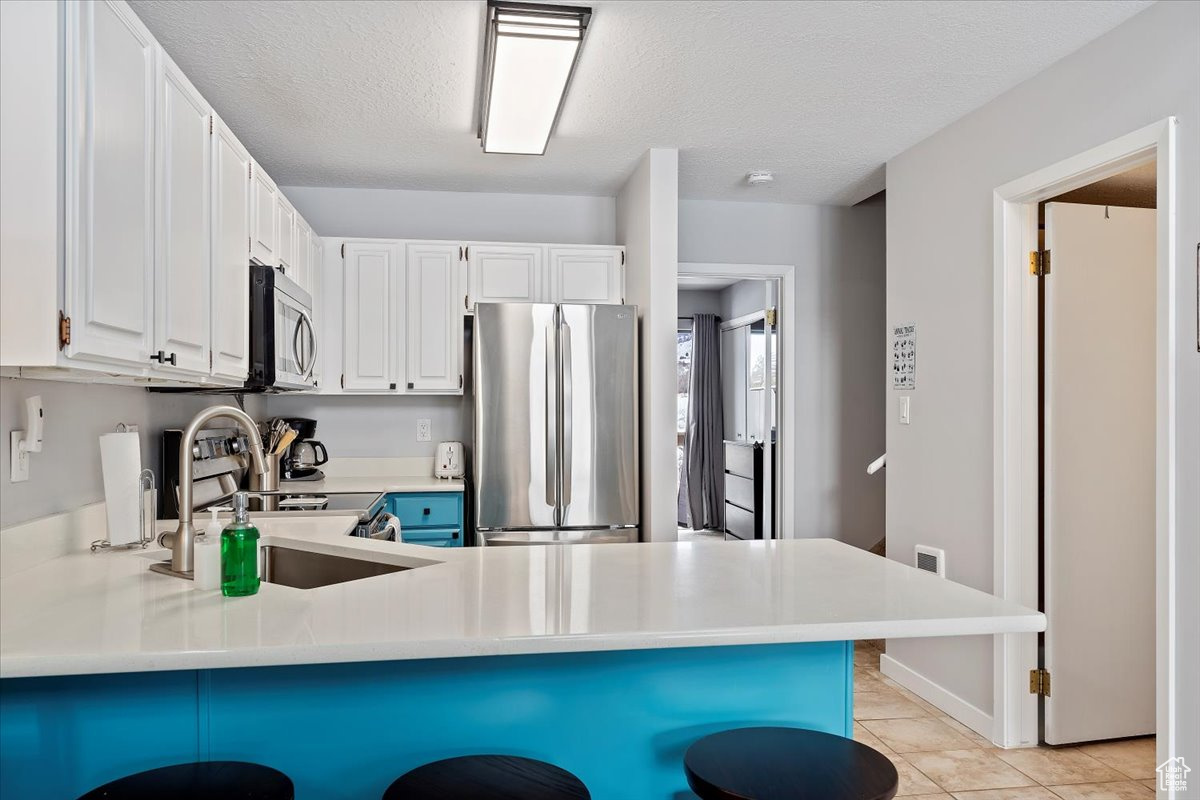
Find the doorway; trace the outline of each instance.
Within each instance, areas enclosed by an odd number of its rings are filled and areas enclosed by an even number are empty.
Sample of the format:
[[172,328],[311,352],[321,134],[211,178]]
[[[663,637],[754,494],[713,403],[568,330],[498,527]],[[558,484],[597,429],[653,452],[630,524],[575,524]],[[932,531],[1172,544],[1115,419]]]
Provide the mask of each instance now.
[[[1173,745],[1168,718],[1174,704],[1175,680],[1169,655],[1171,550],[1176,532],[1169,512],[1175,492],[1168,446],[1174,431],[1174,408],[1168,401],[1174,343],[1167,311],[1174,301],[1174,119],[1168,119],[996,189],[995,201],[995,568],[994,593],[1029,606],[1046,599],[1049,635],[1083,635],[1086,650],[1088,629],[1072,618],[1059,571],[1075,569],[1084,576],[1071,586],[1112,596],[1137,583],[1129,574],[1103,581],[1087,562],[1095,554],[1111,555],[1103,547],[1072,553],[1059,547],[1077,537],[1059,511],[1075,501],[1061,488],[1063,457],[1082,463],[1079,452],[1069,456],[1071,446],[1119,439],[1103,435],[1112,423],[1089,422],[1092,437],[1074,432],[1066,442],[1057,441],[1085,422],[1079,409],[1060,410],[1058,401],[1069,399],[1059,367],[1068,358],[1094,355],[1100,348],[1056,338],[1060,324],[1075,320],[1076,327],[1118,325],[1126,316],[1120,308],[1114,317],[1099,311],[1096,300],[1079,299],[1077,288],[1097,288],[1088,281],[1063,281],[1045,293],[1039,283],[1072,274],[1089,277],[1053,251],[1070,243],[1070,219],[1083,206],[1072,193],[1139,168],[1154,172],[1156,216],[1152,224],[1154,255],[1140,288],[1153,308],[1140,340],[1153,369],[1149,375],[1154,397],[1151,427],[1142,426],[1138,446],[1153,449],[1152,543],[1135,541],[1143,557],[1151,554],[1157,577],[1139,596],[1140,625],[1146,625],[1146,605],[1153,609],[1155,634],[1144,642],[1153,650],[1154,726],[1161,762]],[[1055,743],[1135,735],[1136,731],[1107,731],[1086,713],[1067,711],[1080,669],[1089,681],[1102,674],[1070,650],[1034,636],[997,636],[993,741],[1004,747],[1030,746],[1043,740]],[[1078,381],[1095,396],[1122,391],[1134,381],[1087,381]],[[1039,241],[1039,204],[1046,204],[1048,248]],[[1091,227],[1103,219],[1104,206],[1081,213]],[[1030,277],[1044,266],[1043,249],[1050,249],[1049,278]],[[1050,715],[1061,718],[1043,727],[1042,709],[1062,700]],[[1098,638],[1113,620],[1102,615],[1091,636]],[[1050,664],[1049,699],[1040,697],[1047,687],[1039,670]],[[1042,393],[1042,343],[1046,343],[1047,382]],[[1106,714],[1116,710],[1104,697],[1093,700]],[[1093,495],[1104,490],[1098,477],[1087,481]],[[1046,340],[1042,336],[1042,299],[1046,310]],[[1076,615],[1096,610],[1077,602]],[[1054,676],[1055,657],[1067,672]],[[1145,697],[1131,702],[1145,714]],[[1086,513],[1077,509],[1070,514],[1072,524]],[[1066,724],[1074,713],[1081,725]],[[1153,445],[1146,445],[1146,431],[1151,431]],[[1144,387],[1147,374],[1135,380]],[[1145,528],[1145,512],[1138,527]]]
[[[782,296],[791,268],[741,265],[680,265],[679,283],[677,456],[679,540],[777,538],[792,510],[775,489],[790,471],[787,443],[788,428],[781,413],[789,370],[780,367],[786,332],[780,324]],[[708,419],[703,419],[703,400],[692,396],[706,381],[719,412],[715,420],[712,402],[707,403]],[[696,448],[688,433],[694,438],[699,430],[715,438],[718,445]],[[698,473],[707,481],[698,492],[695,483]],[[693,510],[705,512],[703,521],[697,522]],[[697,495],[703,492],[705,504],[698,509]]]

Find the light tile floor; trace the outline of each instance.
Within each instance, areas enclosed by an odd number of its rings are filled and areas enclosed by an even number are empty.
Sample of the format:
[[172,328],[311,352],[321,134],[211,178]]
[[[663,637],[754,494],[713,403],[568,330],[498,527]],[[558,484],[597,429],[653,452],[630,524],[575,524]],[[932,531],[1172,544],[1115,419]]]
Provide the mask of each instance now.
[[855,650],[854,737],[891,758],[901,776],[898,797],[919,797],[923,800],[1143,800],[1154,797],[1155,775],[1155,741],[1152,737],[1063,748],[1001,749],[880,673],[878,642],[857,642]]

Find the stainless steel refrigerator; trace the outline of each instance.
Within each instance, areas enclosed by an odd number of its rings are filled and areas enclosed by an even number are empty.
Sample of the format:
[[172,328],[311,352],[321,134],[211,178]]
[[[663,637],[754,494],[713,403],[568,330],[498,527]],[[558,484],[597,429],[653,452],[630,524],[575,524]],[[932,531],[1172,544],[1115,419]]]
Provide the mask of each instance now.
[[476,306],[473,335],[475,455],[474,479],[476,530],[482,545],[638,541],[639,517],[638,376],[637,308],[625,305],[490,303]]

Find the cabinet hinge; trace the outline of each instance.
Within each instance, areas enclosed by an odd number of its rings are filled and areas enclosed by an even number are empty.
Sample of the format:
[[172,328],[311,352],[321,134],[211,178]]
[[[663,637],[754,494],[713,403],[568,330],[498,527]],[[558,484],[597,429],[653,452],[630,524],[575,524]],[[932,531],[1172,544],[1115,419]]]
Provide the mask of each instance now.
[[1051,272],[1051,250],[1036,250],[1029,253],[1030,274],[1039,277],[1043,277],[1048,276]]
[[209,132],[211,136],[214,132],[214,124],[213,117],[210,113],[209,122]]
[[60,310],[59,314],[58,327],[59,349],[62,350],[71,343],[71,318],[67,316]]
[[469,302],[469,295],[464,295],[464,310],[468,310],[470,309]]
[[464,385],[464,379],[462,374],[460,374],[459,381],[459,389],[462,389]]
[[765,310],[765,320],[767,325],[774,326],[777,324],[777,310],[774,306]]
[[345,256],[345,244],[344,242],[341,246],[341,256],[344,260]]
[[249,177],[252,178],[253,176],[253,161],[251,161],[248,166],[249,172]]
[[343,373],[340,378],[340,385],[342,389],[345,389],[345,377]]
[[465,246],[464,251],[465,258],[468,262],[470,260],[469,251],[469,246]]
[[621,266],[625,265],[625,252],[621,250]]
[[463,249],[463,248],[460,244],[459,249],[459,260],[460,262],[464,260]]
[[1051,676],[1048,670],[1042,669],[1031,669],[1029,675],[1029,693],[1046,697],[1051,697]]

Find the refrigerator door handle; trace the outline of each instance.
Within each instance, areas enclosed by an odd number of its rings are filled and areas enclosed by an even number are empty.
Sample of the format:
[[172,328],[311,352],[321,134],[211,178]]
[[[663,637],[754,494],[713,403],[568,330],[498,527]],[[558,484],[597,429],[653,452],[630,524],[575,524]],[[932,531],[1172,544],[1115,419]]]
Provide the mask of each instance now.
[[560,344],[562,371],[562,483],[562,516],[565,521],[567,508],[571,501],[573,446],[573,428],[572,424],[573,388],[571,334],[571,327],[564,319],[561,324]]
[[[548,506],[557,506],[556,486],[557,464],[557,364],[555,341],[555,327],[548,325],[544,333],[545,339],[545,390],[544,394],[545,412],[545,501]],[[556,512],[556,525],[558,521],[558,513]]]

